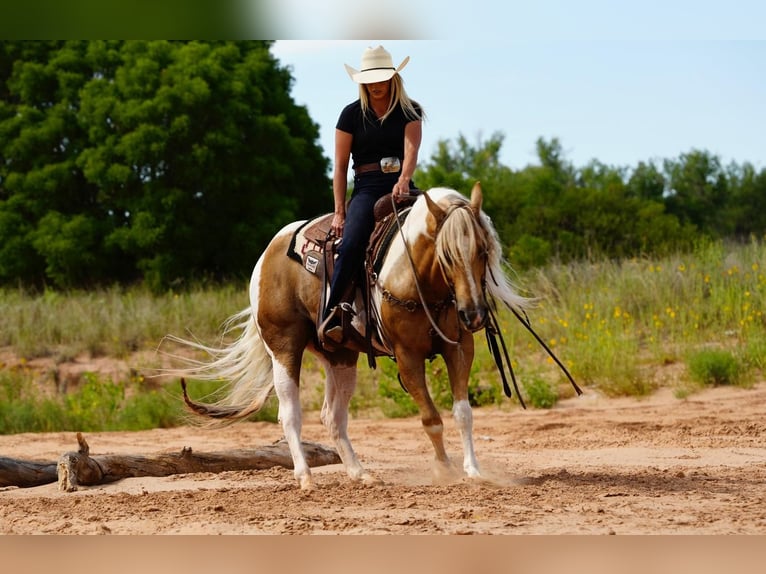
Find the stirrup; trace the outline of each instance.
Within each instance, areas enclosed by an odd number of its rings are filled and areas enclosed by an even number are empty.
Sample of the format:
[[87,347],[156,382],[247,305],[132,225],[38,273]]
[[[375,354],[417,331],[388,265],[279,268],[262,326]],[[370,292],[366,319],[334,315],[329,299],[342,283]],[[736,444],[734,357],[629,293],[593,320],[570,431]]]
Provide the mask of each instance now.
[[351,328],[351,318],[353,315],[353,309],[348,302],[344,302],[334,307],[333,307],[326,319],[320,324],[318,335],[321,346],[330,352],[336,350],[346,342],[346,335]]

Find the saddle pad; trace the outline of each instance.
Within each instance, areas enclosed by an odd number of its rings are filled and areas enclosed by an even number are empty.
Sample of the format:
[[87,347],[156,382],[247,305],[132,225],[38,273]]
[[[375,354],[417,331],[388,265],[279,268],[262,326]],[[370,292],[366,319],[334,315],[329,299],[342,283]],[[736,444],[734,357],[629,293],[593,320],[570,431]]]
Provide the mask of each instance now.
[[308,271],[314,274],[319,274],[322,270],[325,245],[331,226],[333,214],[327,214],[306,222],[297,229],[293,235],[287,251],[287,256],[302,264]]

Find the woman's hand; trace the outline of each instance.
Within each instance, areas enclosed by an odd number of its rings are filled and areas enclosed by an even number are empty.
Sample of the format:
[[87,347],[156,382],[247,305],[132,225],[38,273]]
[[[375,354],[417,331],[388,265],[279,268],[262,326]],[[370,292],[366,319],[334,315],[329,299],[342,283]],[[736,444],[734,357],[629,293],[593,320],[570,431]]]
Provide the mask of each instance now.
[[409,179],[400,178],[393,186],[392,192],[394,199],[398,202],[405,198],[409,196]]
[[345,223],[345,214],[334,213],[334,215],[331,224],[331,228],[336,237],[341,238],[343,234],[343,230]]

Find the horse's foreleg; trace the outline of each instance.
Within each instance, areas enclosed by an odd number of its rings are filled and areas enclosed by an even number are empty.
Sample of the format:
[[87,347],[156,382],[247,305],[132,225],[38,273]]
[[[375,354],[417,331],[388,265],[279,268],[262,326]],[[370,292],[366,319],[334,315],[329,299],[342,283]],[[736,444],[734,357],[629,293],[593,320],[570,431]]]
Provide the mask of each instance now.
[[467,476],[476,478],[481,476],[474,448],[473,439],[473,421],[472,410],[468,400],[456,400],[453,404],[453,416],[459,430],[461,436],[464,456],[463,468]]
[[354,451],[347,433],[348,421],[348,407],[357,383],[357,369],[355,361],[352,365],[342,365],[332,366],[328,363],[324,364],[327,375],[324,402],[321,413],[321,419],[328,431],[334,443],[348,475],[353,480],[360,480],[366,483],[376,483],[380,481],[363,468]]
[[306,459],[301,440],[302,420],[298,381],[296,377],[291,376],[288,369],[281,365],[278,361],[274,359],[274,386],[279,402],[279,417],[294,465],[294,475],[302,489],[309,489],[313,487],[313,481],[310,469]]
[[477,478],[481,476],[474,448],[473,435],[473,419],[472,410],[468,398],[468,381],[470,369],[474,354],[472,337],[465,336],[462,345],[445,351],[444,356],[448,371],[453,395],[453,416],[461,436],[464,457],[463,462],[463,468],[467,476]]
[[437,480],[452,479],[453,469],[444,445],[443,433],[444,428],[442,419],[428,391],[425,378],[425,359],[406,360],[401,354],[397,354],[397,360],[401,377],[405,387],[418,407],[423,428],[434,448],[436,465],[435,470]]

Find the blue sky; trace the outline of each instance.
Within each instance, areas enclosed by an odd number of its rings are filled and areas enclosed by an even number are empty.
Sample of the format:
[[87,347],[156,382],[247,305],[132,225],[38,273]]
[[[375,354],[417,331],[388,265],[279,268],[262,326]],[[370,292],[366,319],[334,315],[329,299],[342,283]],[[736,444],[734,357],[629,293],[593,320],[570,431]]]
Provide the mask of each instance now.
[[[344,71],[344,62],[358,69],[362,52],[368,46],[385,45],[397,65],[406,55],[412,58],[402,73],[409,95],[421,103],[427,112],[420,161],[429,160],[440,138],[453,141],[462,133],[473,145],[499,131],[505,137],[500,161],[516,170],[536,161],[535,142],[538,137],[559,137],[568,159],[578,168],[595,159],[609,165],[635,167],[638,162],[674,158],[693,149],[705,149],[719,156],[725,164],[750,162],[760,169],[766,168],[766,38],[762,27],[766,17],[766,9],[756,8],[764,17],[755,28],[749,18],[705,24],[674,33],[668,21],[644,32],[601,24],[572,9],[564,10],[537,35],[528,32],[507,38],[497,35],[497,24],[486,34],[464,39],[424,40],[278,40],[271,50],[282,64],[291,68],[294,79],[293,96],[296,102],[307,107],[312,118],[320,125],[322,147],[332,160],[334,126],[341,108],[357,97],[356,86]],[[618,22],[635,16],[631,11],[622,12]],[[646,0],[648,10],[659,3]],[[583,4],[612,4],[592,1]]]

